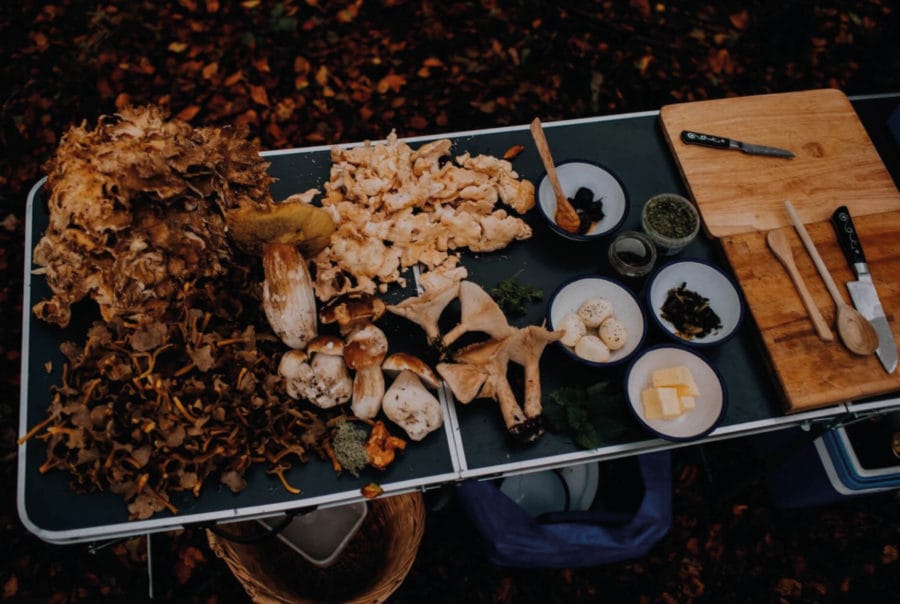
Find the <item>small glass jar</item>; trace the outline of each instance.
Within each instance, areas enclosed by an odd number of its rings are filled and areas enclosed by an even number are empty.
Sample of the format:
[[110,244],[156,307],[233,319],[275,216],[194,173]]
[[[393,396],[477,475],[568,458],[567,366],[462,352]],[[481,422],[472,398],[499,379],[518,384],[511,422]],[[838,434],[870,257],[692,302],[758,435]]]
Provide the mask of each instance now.
[[692,202],[678,194],[659,194],[646,201],[643,207],[641,217],[642,230],[655,244],[660,255],[669,256],[677,253],[694,240],[699,231],[700,222],[698,213]]
[[645,235],[635,231],[627,231],[618,235],[610,244],[608,250],[608,257],[611,267],[620,275],[626,277],[642,277],[646,275],[652,270],[657,258],[657,251],[653,242]]

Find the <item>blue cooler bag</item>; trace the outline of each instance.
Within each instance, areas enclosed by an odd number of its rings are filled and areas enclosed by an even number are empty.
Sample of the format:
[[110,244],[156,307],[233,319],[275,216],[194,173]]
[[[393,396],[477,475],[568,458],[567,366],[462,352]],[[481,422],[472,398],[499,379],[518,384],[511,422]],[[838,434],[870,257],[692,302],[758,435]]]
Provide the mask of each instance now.
[[639,506],[633,514],[590,510],[546,513],[535,518],[501,491],[493,481],[468,480],[460,483],[457,490],[458,498],[467,515],[475,525],[486,543],[489,560],[496,565],[521,568],[566,568],[594,566],[642,557],[669,531],[672,515],[672,492],[671,459],[668,451],[639,455],[638,464],[644,484],[644,494]]

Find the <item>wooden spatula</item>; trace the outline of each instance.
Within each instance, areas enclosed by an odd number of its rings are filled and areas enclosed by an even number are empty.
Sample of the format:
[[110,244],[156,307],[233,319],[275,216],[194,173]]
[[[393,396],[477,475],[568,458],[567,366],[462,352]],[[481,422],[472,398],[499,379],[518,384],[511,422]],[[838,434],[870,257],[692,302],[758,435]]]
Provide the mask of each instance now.
[[535,118],[531,124],[531,133],[551,184],[556,200],[555,222],[564,230],[571,233],[576,233],[580,231],[581,220],[574,208],[568,200],[563,191],[556,171],[554,162],[539,118]]

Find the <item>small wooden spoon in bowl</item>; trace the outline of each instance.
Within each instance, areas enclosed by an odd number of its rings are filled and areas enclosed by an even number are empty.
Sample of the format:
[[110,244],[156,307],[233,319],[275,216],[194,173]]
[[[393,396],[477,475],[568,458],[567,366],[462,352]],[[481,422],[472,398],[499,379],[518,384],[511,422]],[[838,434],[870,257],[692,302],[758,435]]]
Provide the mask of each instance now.
[[822,278],[836,306],[836,327],[839,336],[844,345],[852,352],[859,355],[870,355],[875,353],[878,345],[878,339],[877,334],[872,326],[857,310],[846,303],[843,298],[806,229],[789,200],[785,200],[784,204],[798,233]]
[[567,198],[564,193],[556,171],[554,162],[539,118],[535,118],[531,124],[531,133],[544,166],[556,199],[555,221],[559,227],[570,233],[578,233],[581,225],[581,220],[576,211]]

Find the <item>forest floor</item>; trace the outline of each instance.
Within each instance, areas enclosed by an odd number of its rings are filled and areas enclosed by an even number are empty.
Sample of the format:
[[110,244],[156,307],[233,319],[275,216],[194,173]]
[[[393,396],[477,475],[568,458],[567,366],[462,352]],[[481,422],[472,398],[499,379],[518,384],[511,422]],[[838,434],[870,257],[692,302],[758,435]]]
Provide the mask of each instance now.
[[[667,103],[828,87],[856,95],[900,91],[900,15],[888,0],[804,2],[651,2],[640,0],[536,2],[350,1],[179,0],[175,2],[62,1],[4,3],[0,11],[0,307],[7,318],[0,330],[0,476],[5,487],[0,509],[0,602],[145,601],[149,592],[145,536],[124,540],[90,554],[84,545],[56,546],[41,542],[21,526],[15,504],[25,196],[68,127],[133,104],[154,104],[195,125],[244,123],[264,150],[383,138],[393,128],[401,137],[527,123],[538,114],[544,121],[657,109]],[[644,558],[594,568],[520,571],[490,565],[476,531],[456,503],[451,487],[427,494],[427,528],[416,561],[392,602],[479,602],[791,602],[896,601],[900,592],[898,501],[892,492],[792,512],[774,506],[742,440],[677,449],[673,454],[673,526],[667,535]],[[202,531],[191,529],[153,536],[154,593],[157,601],[242,602],[248,598],[225,564],[213,555]]]

